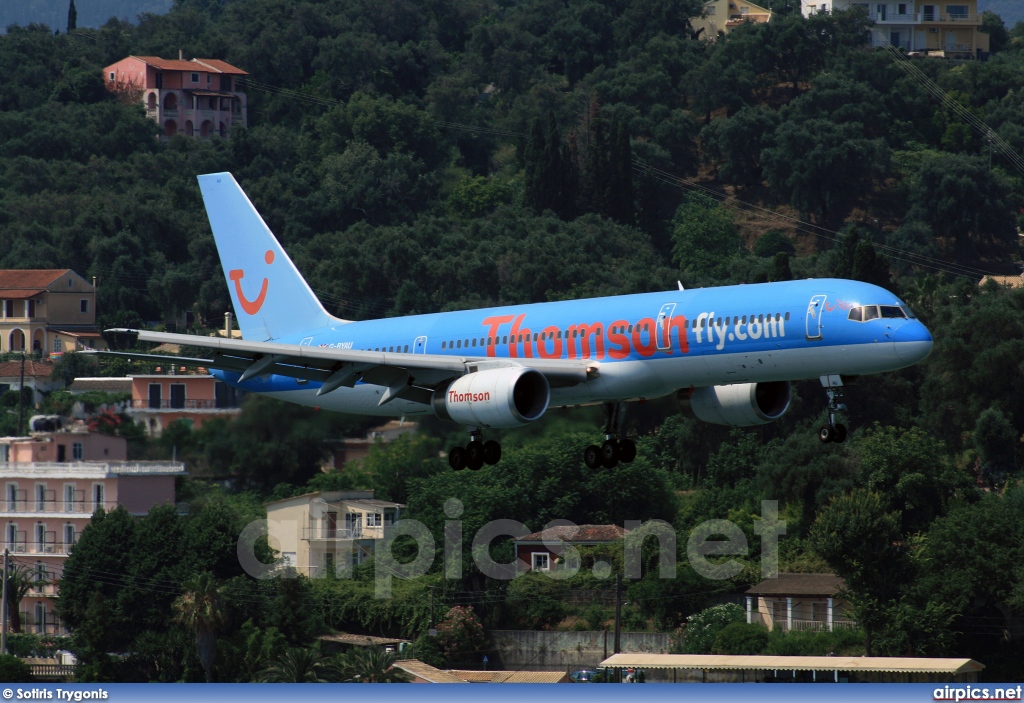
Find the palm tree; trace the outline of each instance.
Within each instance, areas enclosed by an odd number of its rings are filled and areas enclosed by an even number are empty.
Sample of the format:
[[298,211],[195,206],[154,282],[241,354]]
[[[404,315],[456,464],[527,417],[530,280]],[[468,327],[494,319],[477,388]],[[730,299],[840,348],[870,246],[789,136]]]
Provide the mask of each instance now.
[[35,569],[28,565],[12,562],[8,572],[7,597],[9,624],[13,633],[22,633],[22,626],[20,608],[20,602],[33,587],[44,585],[37,579],[38,575]]
[[211,682],[216,658],[216,630],[224,624],[226,617],[221,588],[210,573],[203,573],[184,583],[185,592],[173,603],[175,621],[191,630],[195,633],[198,656],[205,672],[207,682]]
[[399,669],[393,668],[396,661],[394,653],[372,648],[357,647],[346,655],[347,665],[350,675],[347,680],[364,683],[404,683],[409,681],[408,675]]
[[329,674],[327,661],[317,647],[290,648],[280,656],[276,663],[262,672],[259,678],[264,682],[287,683],[319,683],[329,680],[325,676]]

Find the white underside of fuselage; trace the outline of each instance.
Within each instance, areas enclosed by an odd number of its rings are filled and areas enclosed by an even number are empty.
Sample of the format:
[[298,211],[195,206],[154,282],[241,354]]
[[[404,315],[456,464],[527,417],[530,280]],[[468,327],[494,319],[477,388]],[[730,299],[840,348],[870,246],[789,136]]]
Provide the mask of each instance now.
[[[858,376],[895,370],[913,364],[900,358],[901,347],[906,346],[905,357],[913,357],[915,342],[897,343],[887,341],[868,344],[765,350],[750,353],[714,354],[692,353],[682,357],[651,360],[629,360],[601,363],[598,377],[584,383],[564,388],[552,388],[549,407],[564,407],[662,397],[679,389],[731,384],[814,379],[830,374]],[[343,387],[318,397],[316,388],[264,393],[269,396],[295,403],[337,412],[384,417],[399,417],[432,413],[428,405],[398,398],[380,406],[380,401],[386,387],[361,383],[351,388]],[[529,358],[519,362],[528,368]]]

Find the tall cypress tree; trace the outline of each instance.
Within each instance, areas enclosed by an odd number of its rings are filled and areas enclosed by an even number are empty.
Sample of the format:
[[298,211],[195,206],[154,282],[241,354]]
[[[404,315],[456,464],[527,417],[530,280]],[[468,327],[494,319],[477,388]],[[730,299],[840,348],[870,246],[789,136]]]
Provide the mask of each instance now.
[[67,31],[70,32],[77,28],[77,12],[74,0],[70,0],[70,3],[68,12]]
[[612,121],[610,138],[608,146],[606,189],[603,212],[610,218],[624,224],[631,225],[635,223],[635,209],[632,176],[632,158],[630,141],[627,126],[616,116]]
[[545,193],[545,157],[546,153],[544,129],[541,122],[538,118],[532,124],[524,150],[525,174],[525,204],[535,210],[539,215],[546,207],[549,194]]

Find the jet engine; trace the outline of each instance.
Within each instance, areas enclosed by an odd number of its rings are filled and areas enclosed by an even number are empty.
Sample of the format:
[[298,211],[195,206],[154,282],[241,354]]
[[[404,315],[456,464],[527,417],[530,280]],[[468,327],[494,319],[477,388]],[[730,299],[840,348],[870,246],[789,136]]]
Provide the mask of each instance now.
[[435,414],[443,419],[470,426],[506,428],[519,426],[540,418],[547,409],[550,398],[550,388],[546,377],[537,370],[521,367],[508,367],[480,371],[462,376],[447,386],[442,386],[433,393],[432,406]]
[[684,413],[708,423],[738,427],[766,424],[780,418],[789,408],[792,396],[791,384],[787,381],[776,382],[736,384],[696,388],[691,391],[684,390],[680,392],[680,401]]

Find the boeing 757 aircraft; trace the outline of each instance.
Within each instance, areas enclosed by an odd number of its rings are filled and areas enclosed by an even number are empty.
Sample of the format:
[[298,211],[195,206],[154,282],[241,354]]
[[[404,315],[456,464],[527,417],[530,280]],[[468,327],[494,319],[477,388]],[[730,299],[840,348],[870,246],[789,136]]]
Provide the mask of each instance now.
[[500,444],[481,438],[484,429],[515,427],[540,419],[548,408],[600,404],[606,408],[605,443],[586,448],[584,460],[591,469],[634,460],[637,448],[631,440],[619,437],[618,412],[623,403],[678,393],[686,411],[703,421],[730,426],[752,426],[778,420],[790,406],[792,380],[820,379],[829,399],[829,422],[818,431],[822,442],[843,442],[847,429],[835,419],[843,408],[843,385],[854,377],[900,369],[926,358],[933,344],[929,331],[895,295],[879,287],[851,280],[819,279],[651,293],[571,301],[519,305],[363,321],[342,320],[329,315],[230,173],[199,175],[201,190],[242,334],[242,340],[131,330],[141,341],[179,344],[211,350],[209,360],[120,353],[129,357],[205,366],[218,378],[245,391],[339,412],[395,417],[429,414],[467,426],[471,441],[448,452],[452,469],[474,469],[500,461]]

